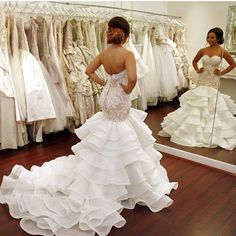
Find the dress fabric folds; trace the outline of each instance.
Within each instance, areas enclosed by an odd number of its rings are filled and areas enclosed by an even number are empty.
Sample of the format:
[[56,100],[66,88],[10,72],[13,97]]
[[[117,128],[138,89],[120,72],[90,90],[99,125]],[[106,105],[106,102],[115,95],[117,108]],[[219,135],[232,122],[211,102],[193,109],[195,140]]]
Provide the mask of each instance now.
[[225,149],[230,150],[236,147],[236,116],[236,105],[230,97],[218,91],[219,81],[219,77],[212,72],[219,67],[222,59],[218,56],[209,57],[207,54],[202,57],[202,61],[204,68],[204,72],[193,77],[194,82],[196,83],[197,87],[186,92],[179,98],[180,104],[180,108],[168,114],[164,119],[161,125],[162,129],[159,133],[160,136],[169,137],[172,142],[185,146],[200,147],[211,147],[213,148],[219,146]]
[[16,117],[15,94],[11,73],[10,68],[9,55],[8,55],[7,32],[5,16],[1,11],[0,30],[1,34],[0,39],[0,149],[11,148],[17,148],[17,132]]
[[121,228],[126,222],[120,213],[124,208],[133,209],[136,204],[147,205],[151,211],[156,212],[171,205],[173,201],[167,195],[173,189],[177,189],[178,183],[169,181],[166,170],[160,165],[161,154],[153,146],[155,140],[151,134],[151,130],[143,122],[146,116],[145,112],[130,108],[130,96],[124,92],[120,84],[127,83],[127,75],[124,71],[118,74],[109,75],[106,85],[103,90],[100,100],[102,111],[97,113],[90,118],[79,128],[74,131],[81,141],[72,147],[73,155],[59,157],[51,161],[44,163],[41,167],[33,166],[30,171],[19,165],[14,166],[9,176],[4,176],[0,191],[0,202],[8,204],[12,217],[21,218],[20,225],[27,233],[49,236],[91,236],[97,234],[101,236],[107,236],[113,226]]

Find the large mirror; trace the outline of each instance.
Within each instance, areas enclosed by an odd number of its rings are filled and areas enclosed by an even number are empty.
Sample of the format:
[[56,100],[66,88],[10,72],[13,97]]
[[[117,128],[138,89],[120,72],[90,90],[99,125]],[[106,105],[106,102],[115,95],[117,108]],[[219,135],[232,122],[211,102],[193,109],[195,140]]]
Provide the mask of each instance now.
[[[222,28],[224,32],[225,42],[224,47],[234,56],[236,53],[236,6],[231,6],[232,2],[193,2],[191,6],[187,3],[176,2],[168,4],[168,13],[175,15],[179,15],[186,24],[186,41],[189,53],[189,61],[190,63],[198,50],[206,46],[206,35],[209,29],[216,27]],[[188,157],[188,156],[192,156],[188,153],[194,154],[191,160],[198,158],[202,159],[201,163],[206,164],[212,161],[213,165],[211,166],[217,165],[222,163],[226,166],[232,166],[235,172],[236,160],[236,148],[230,150],[220,147],[215,147],[212,144],[209,148],[205,147],[188,147],[171,142],[169,138],[158,137],[158,143],[170,148],[170,152],[174,154],[177,149],[180,155]],[[229,96],[233,103],[236,101],[236,95],[235,91],[236,85],[236,76],[235,69],[226,75],[221,77],[217,88],[214,94],[215,103],[212,107],[216,110],[217,107],[221,106],[219,99],[219,95],[218,91],[225,96]],[[218,114],[214,113],[213,125],[209,128],[212,129],[212,134],[216,133],[217,126],[220,126],[219,120],[215,119]],[[224,67],[228,64],[223,60],[220,67]],[[213,135],[212,135],[209,138],[211,144],[213,143]],[[166,112],[167,115],[171,111],[172,107]],[[174,108],[173,110],[178,109],[178,107]],[[185,9],[184,14],[182,9]],[[215,11],[212,11],[213,7]],[[233,132],[236,132],[234,129]],[[165,148],[163,148],[164,152]]]
[[[236,95],[235,91],[236,85],[236,69],[233,70],[226,74],[221,77],[219,87],[219,92],[217,95],[217,107],[222,110],[224,110],[225,116],[225,120],[228,119],[228,136],[233,138],[230,140],[229,138],[227,145],[232,145],[232,150],[230,151],[225,150],[221,150],[218,155],[220,158],[219,160],[226,162],[230,164],[236,165],[236,140],[235,142],[236,132],[235,126],[236,120]],[[232,5],[228,7],[227,22],[225,32],[225,42],[224,46],[226,50],[230,53],[235,61],[236,57],[236,6]],[[222,101],[220,99],[223,95],[228,102],[227,107],[229,108],[225,109],[223,108]],[[217,135],[217,125],[220,125],[215,123],[213,131],[213,135]],[[228,65],[224,59],[222,62],[222,68],[224,68]]]

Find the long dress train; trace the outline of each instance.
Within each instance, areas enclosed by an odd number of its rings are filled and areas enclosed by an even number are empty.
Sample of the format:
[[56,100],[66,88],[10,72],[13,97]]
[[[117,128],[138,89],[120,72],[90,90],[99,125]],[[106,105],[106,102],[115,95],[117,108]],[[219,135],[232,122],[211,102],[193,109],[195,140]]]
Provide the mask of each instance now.
[[160,164],[161,154],[153,148],[154,139],[151,134],[151,130],[143,122],[146,116],[145,112],[130,108],[130,97],[123,90],[119,83],[127,83],[127,73],[123,72],[109,76],[100,98],[100,103],[103,111],[97,113],[90,118],[79,128],[74,131],[81,141],[72,147],[74,155],[59,157],[51,161],[44,163],[41,167],[33,166],[30,171],[19,165],[14,166],[9,176],[4,176],[0,190],[0,202],[8,204],[12,217],[21,218],[20,225],[27,233],[49,236],[91,236],[97,234],[101,236],[107,235],[113,226],[122,227],[126,221],[120,214],[124,208],[133,209],[136,204],[147,205],[151,211],[156,212],[171,205],[173,201],[166,194],[170,193],[171,189],[176,189],[178,184],[174,182],[169,182],[166,171]]

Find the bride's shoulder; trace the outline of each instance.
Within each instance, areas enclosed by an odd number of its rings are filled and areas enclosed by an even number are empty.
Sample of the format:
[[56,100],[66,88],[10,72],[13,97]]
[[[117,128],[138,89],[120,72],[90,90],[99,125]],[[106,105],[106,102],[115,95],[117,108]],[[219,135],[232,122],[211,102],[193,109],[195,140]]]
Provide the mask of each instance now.
[[123,51],[127,57],[134,56],[134,53],[130,50],[126,48],[123,48]]
[[202,48],[198,51],[202,54],[204,54],[209,50],[208,47],[204,47],[206,48]]
[[128,54],[133,53],[130,49],[126,48],[123,47],[123,50]]

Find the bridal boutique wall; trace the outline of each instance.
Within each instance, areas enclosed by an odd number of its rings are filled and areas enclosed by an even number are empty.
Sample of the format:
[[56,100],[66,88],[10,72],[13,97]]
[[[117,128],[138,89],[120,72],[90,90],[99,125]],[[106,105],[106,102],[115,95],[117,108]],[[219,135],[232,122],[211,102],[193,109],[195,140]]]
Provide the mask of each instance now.
[[168,14],[172,15],[176,15],[180,16],[182,20],[186,25],[186,42],[188,49],[189,60],[192,60],[195,55],[200,48],[205,47],[206,43],[206,35],[209,30],[214,27],[221,27],[225,33],[226,28],[228,11],[228,7],[234,3],[229,1],[221,2],[210,1],[208,2],[190,2],[168,2]]
[[96,5],[103,6],[115,7],[129,9],[135,10],[144,11],[161,14],[167,14],[167,8],[168,2],[166,1],[78,1],[81,3]]

